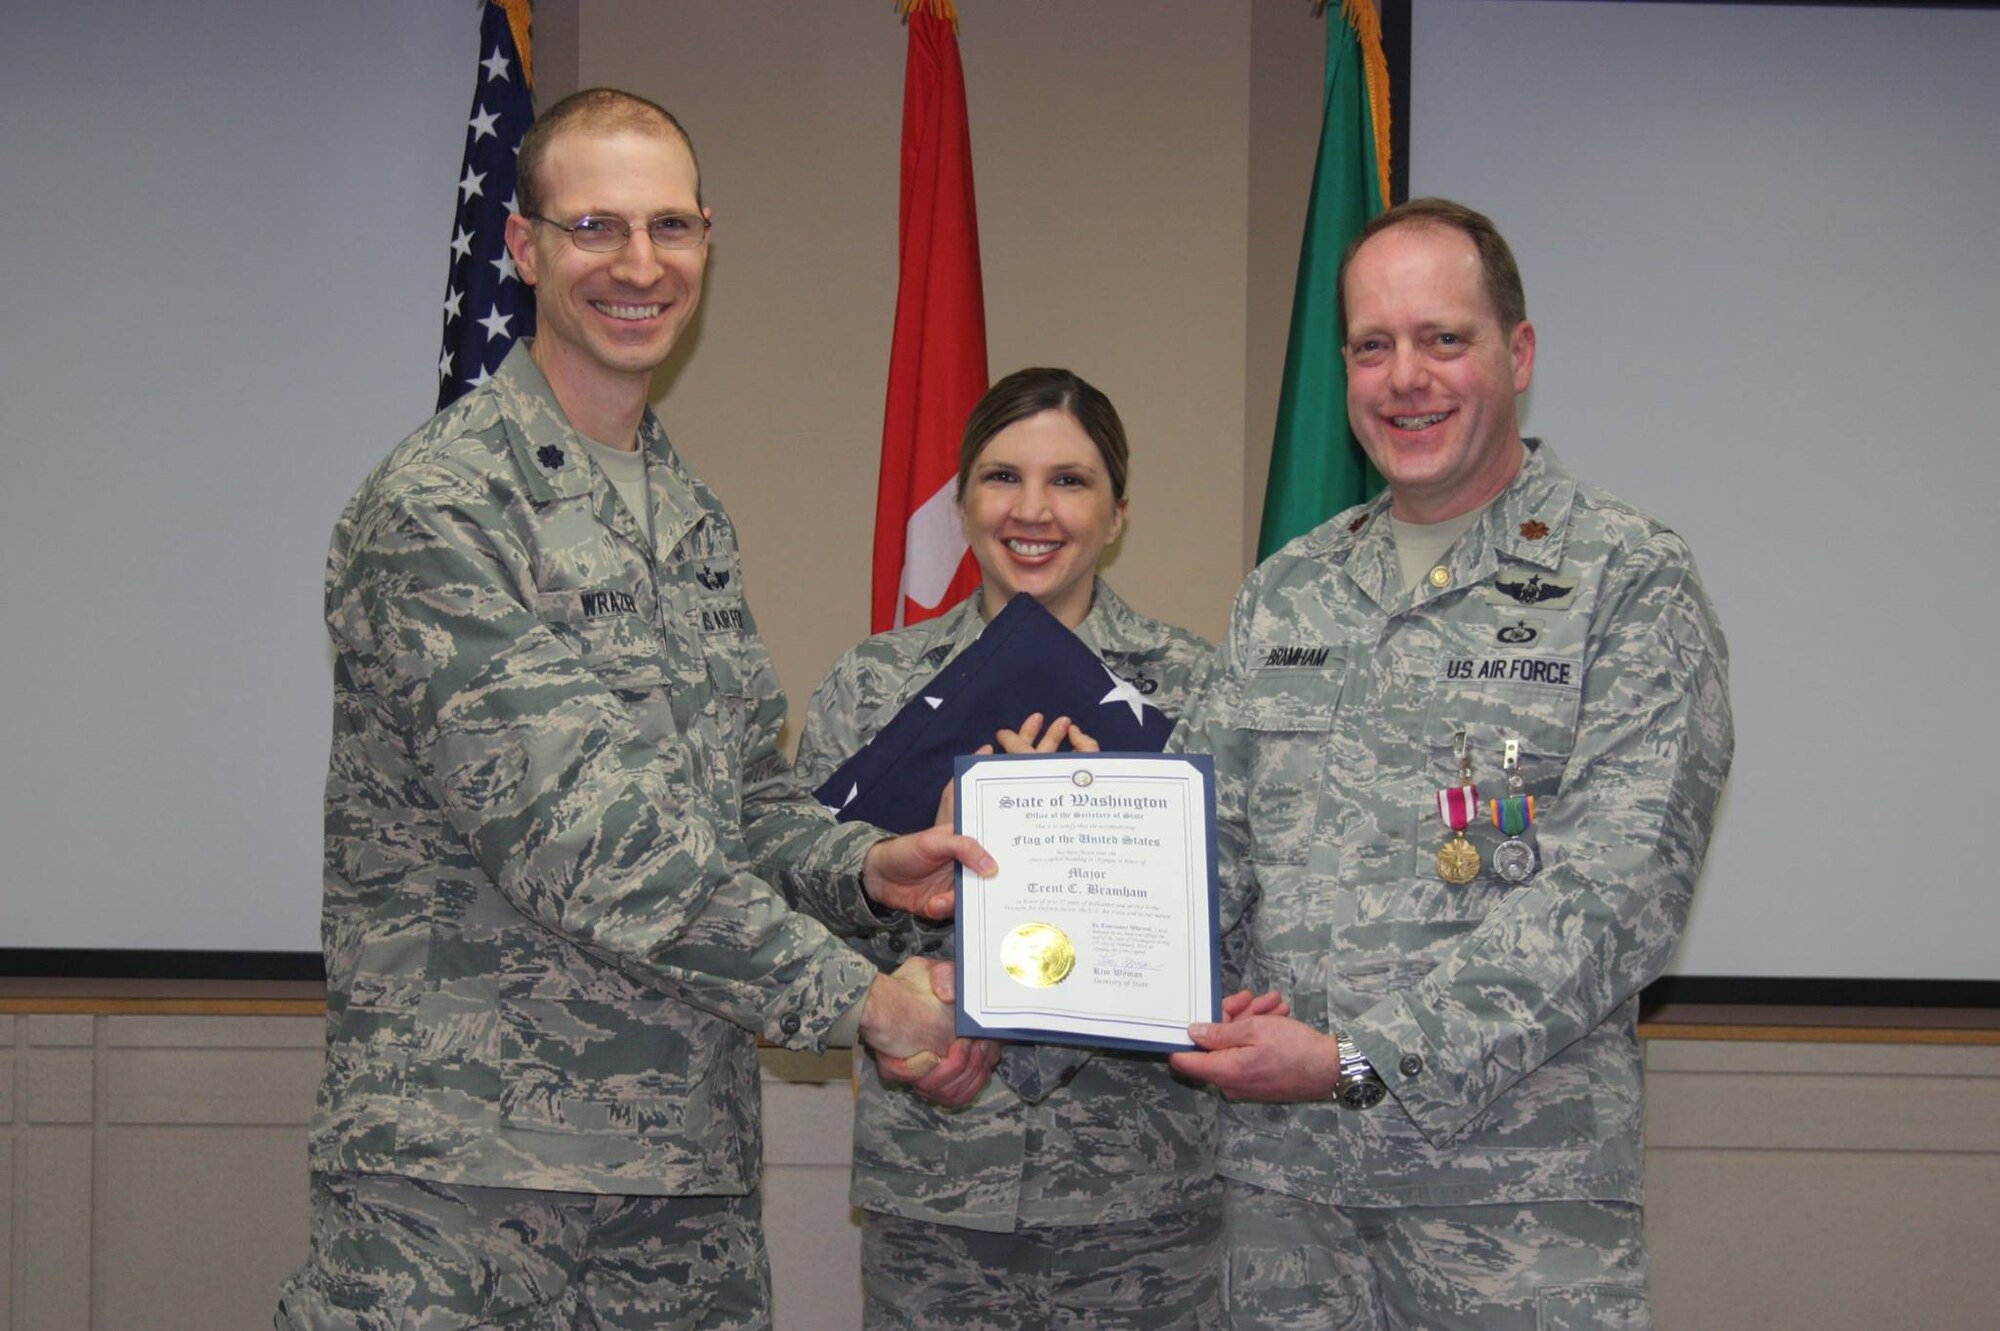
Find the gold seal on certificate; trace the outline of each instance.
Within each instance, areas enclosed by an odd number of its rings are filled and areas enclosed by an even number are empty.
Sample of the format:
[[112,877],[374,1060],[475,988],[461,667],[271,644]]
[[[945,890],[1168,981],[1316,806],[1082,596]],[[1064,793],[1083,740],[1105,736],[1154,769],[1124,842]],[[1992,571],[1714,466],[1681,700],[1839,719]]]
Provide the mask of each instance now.
[[1007,974],[1020,983],[1033,988],[1050,988],[1059,984],[1070,975],[1076,964],[1075,947],[1068,936],[1057,926],[1044,922],[1028,922],[1009,931],[1001,941],[999,952],[1002,965]]

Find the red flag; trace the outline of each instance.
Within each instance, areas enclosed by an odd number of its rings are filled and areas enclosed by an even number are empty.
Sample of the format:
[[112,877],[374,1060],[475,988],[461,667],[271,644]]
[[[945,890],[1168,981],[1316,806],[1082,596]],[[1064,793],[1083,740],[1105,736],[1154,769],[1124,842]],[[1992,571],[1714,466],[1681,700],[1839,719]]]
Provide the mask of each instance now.
[[871,626],[875,632],[933,617],[979,586],[979,569],[968,553],[954,496],[958,443],[970,412],[989,384],[969,131],[962,69],[952,23],[932,12],[937,0],[920,0],[909,14],[902,150],[899,287],[889,374],[875,534]]

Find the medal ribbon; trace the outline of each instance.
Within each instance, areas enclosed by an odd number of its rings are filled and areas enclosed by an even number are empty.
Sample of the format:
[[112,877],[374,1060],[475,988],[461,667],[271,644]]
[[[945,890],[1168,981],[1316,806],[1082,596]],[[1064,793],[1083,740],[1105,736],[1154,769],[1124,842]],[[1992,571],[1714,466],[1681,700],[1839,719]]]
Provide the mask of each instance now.
[[1472,820],[1478,805],[1478,794],[1476,786],[1468,784],[1459,787],[1439,789],[1436,793],[1437,804],[1440,816],[1454,832],[1463,832]]
[[1510,837],[1517,837],[1535,821],[1534,796],[1510,796],[1503,799],[1489,801],[1492,822]]

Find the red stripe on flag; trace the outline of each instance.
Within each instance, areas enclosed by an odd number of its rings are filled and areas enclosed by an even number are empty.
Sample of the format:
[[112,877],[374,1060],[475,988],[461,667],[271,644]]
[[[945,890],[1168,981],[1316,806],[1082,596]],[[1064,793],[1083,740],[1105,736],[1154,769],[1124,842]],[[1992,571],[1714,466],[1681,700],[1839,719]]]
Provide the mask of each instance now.
[[952,26],[923,12],[909,14],[902,152],[899,287],[888,383],[875,532],[871,615],[872,632],[920,621],[949,608],[978,585],[980,576],[959,532],[950,492],[956,472],[958,444],[966,419],[989,383],[970,142],[962,68]]

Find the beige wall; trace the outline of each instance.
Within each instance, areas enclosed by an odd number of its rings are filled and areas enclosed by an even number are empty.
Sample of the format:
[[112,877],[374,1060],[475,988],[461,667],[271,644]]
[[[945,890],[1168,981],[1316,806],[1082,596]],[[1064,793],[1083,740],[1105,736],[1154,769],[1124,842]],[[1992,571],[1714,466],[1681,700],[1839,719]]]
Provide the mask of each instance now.
[[[1068,364],[1106,390],[1122,411],[1134,442],[1131,521],[1110,575],[1138,607],[1215,637],[1248,564],[1267,442],[1246,454],[1245,424],[1267,436],[1282,358],[1290,279],[1317,126],[1324,29],[1305,4],[1252,6],[1247,0],[967,0],[960,33],[972,127],[992,374],[1034,363]],[[677,445],[723,496],[742,534],[753,606],[797,705],[837,655],[866,632],[868,575],[885,379],[896,289],[898,171],[905,34],[890,6],[781,0],[585,0],[540,8],[549,45],[543,99],[579,84],[616,84],[656,98],[684,117],[696,141],[717,224],[707,294],[690,336],[660,379],[660,411]]]
[[1293,292],[1322,114],[1326,35],[1323,23],[1301,24],[1298,7],[1268,2],[1254,5],[1251,32],[1252,64],[1248,169],[1246,357],[1248,372],[1244,417],[1242,540],[1240,559],[1246,571],[1254,562],[1289,328]]
[[[1993,1325],[2000,1270],[1992,1261],[1992,1211],[2000,1195],[2000,1044],[1818,1043],[1807,1029],[1762,1040],[1649,1039],[1647,1226],[1660,1331],[1903,1331],[1968,1331]],[[324,1025],[318,1016],[97,1015],[0,1011],[0,1331],[246,1331],[268,1325],[278,1283],[306,1254],[305,1144]],[[821,1056],[765,1051],[766,1207],[778,1331],[848,1331],[859,1324],[858,1232],[845,1201],[853,1113],[845,1050]]]

